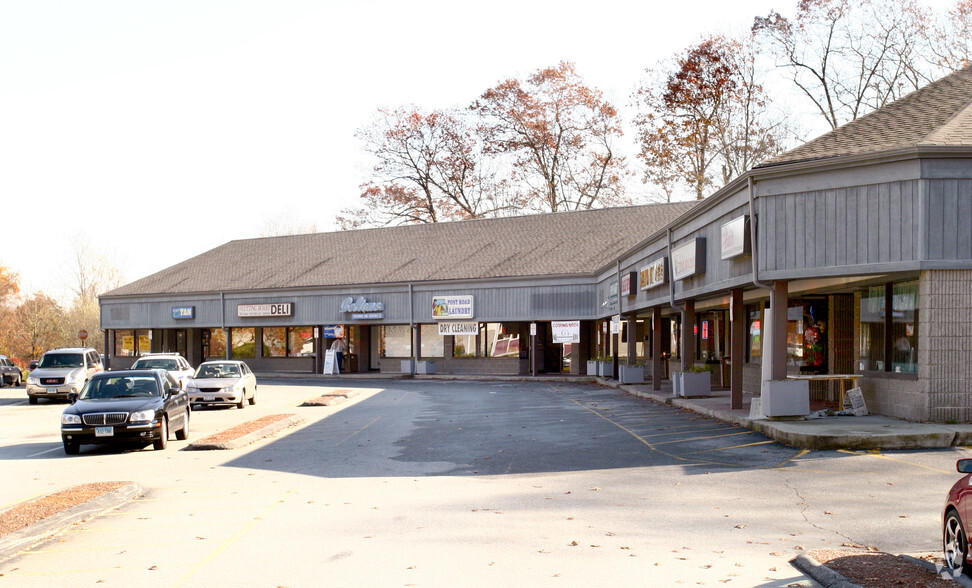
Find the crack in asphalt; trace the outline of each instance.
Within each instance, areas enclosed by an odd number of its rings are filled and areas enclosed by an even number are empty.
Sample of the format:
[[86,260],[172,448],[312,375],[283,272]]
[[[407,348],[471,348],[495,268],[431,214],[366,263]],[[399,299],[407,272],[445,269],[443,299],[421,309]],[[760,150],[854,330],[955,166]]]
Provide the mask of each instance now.
[[792,491],[800,501],[798,504],[800,507],[800,513],[806,523],[814,528],[824,532],[830,532],[848,542],[856,544],[860,544],[859,542],[835,529],[827,528],[819,525],[813,522],[808,518],[807,513],[809,509],[809,505],[807,499],[801,495],[800,491],[790,483],[790,479],[784,476],[783,480],[785,487]]

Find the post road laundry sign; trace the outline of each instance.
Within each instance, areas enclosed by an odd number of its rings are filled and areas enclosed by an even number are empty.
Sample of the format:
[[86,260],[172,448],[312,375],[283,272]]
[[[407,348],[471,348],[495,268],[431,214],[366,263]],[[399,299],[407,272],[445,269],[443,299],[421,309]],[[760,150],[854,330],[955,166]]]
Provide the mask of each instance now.
[[470,319],[474,318],[473,295],[450,295],[448,296],[433,296],[432,301],[432,319]]
[[288,317],[293,316],[293,310],[294,304],[290,302],[286,303],[247,304],[241,304],[237,306],[237,317],[260,317],[283,316]]
[[453,335],[479,335],[479,322],[440,322],[438,325],[438,331],[440,336]]
[[554,343],[580,343],[580,321],[551,321],[551,332]]

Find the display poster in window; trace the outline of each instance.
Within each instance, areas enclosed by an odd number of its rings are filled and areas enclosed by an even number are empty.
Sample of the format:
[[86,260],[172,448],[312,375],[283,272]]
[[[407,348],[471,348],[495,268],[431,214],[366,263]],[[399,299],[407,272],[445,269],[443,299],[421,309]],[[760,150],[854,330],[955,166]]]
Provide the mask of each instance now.
[[551,321],[551,332],[554,343],[563,343],[567,344],[580,342],[580,321]]
[[323,337],[331,339],[343,338],[345,334],[343,325],[324,325],[323,330]]
[[433,296],[432,301],[432,317],[437,320],[448,319],[470,319],[474,318],[474,307],[473,303],[474,297],[471,295],[449,295],[445,296]]

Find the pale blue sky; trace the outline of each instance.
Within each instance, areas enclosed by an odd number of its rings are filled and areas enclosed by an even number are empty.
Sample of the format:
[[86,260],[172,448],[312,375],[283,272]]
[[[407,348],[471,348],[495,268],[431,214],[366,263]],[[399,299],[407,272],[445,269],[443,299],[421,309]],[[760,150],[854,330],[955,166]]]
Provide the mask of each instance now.
[[0,189],[3,203],[0,262],[21,274],[23,288],[66,298],[71,238],[82,233],[95,248],[111,256],[130,282],[236,238],[256,237],[265,219],[283,215],[331,231],[336,213],[356,201],[368,167],[353,132],[369,122],[377,107],[416,103],[428,108],[466,105],[497,81],[565,60],[575,61],[580,75],[622,107],[644,70],[708,33],[747,28],[756,14],[765,15],[772,8],[788,14],[797,0],[686,0],[675,2],[497,0],[492,2],[364,1],[337,4],[297,0],[207,1],[5,0],[0,5]]

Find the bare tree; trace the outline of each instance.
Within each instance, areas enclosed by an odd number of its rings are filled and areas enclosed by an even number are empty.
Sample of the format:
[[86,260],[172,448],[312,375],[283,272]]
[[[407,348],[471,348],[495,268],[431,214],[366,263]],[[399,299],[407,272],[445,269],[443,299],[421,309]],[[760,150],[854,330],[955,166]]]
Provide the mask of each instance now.
[[765,17],[756,17],[752,30],[766,43],[778,60],[778,65],[789,72],[792,83],[834,129],[927,83],[930,73],[918,67],[924,14],[912,0],[799,0],[795,17],[789,19],[774,11]]
[[307,223],[301,222],[293,212],[287,212],[265,219],[258,235],[262,237],[282,236],[314,233],[318,232],[316,223]]
[[972,64],[972,0],[956,0],[955,4],[941,16],[929,20],[928,26],[924,29],[926,33],[925,39],[928,46],[932,64],[946,71],[954,71]]

